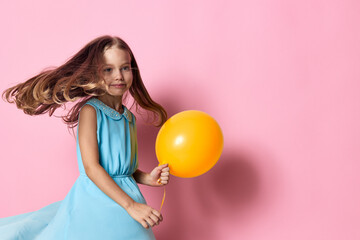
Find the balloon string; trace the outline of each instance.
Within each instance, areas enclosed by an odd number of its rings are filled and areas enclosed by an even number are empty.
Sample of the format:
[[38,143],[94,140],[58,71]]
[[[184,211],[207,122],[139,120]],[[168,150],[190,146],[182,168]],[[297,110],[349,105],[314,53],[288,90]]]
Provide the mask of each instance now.
[[165,199],[166,194],[165,185],[164,188],[164,192],[161,205],[160,208],[160,213],[163,206]]
[[[161,210],[163,206],[165,199],[166,194],[165,187],[164,185],[164,192],[162,202],[160,208],[160,213],[161,211]],[[161,179],[159,178],[157,182],[160,184],[161,184]]]

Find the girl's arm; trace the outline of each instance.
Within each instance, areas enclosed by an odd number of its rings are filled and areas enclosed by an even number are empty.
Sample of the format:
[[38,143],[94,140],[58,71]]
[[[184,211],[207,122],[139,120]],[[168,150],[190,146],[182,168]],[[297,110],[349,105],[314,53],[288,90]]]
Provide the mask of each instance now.
[[164,164],[154,168],[150,173],[146,173],[138,169],[137,169],[133,175],[134,179],[139,183],[150,186],[162,186],[168,184],[169,178],[169,169],[168,164]]
[[89,105],[85,105],[80,112],[80,115],[78,129],[78,135],[80,150],[85,171],[87,175],[97,186],[101,190],[112,199],[121,206],[137,221],[144,227],[148,229],[148,225],[153,226],[163,220],[161,214],[156,210],[147,205],[136,202],[122,190],[99,163],[99,157],[97,141],[97,122],[95,109]]

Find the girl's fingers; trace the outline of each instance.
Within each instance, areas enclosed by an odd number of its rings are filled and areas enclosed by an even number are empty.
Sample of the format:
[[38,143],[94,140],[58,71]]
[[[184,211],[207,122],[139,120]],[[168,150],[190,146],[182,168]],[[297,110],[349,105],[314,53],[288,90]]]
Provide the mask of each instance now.
[[168,184],[169,178],[168,174],[164,175],[166,176],[161,176],[159,180],[159,182],[163,185],[164,185]]
[[145,220],[141,220],[143,221],[140,221],[140,223],[144,228],[148,228],[148,225],[146,221]]
[[162,164],[164,165],[160,165],[155,168],[159,169],[157,170],[164,171],[164,169],[169,169],[168,164]]
[[155,172],[156,170],[156,174],[161,174],[164,170],[164,168],[168,165],[166,164],[164,165],[162,165],[155,167],[153,171],[151,172]]
[[153,215],[150,215],[150,217],[154,222],[154,224],[158,225],[160,220],[159,217],[158,218],[155,214],[151,214]]
[[170,173],[169,174],[170,168],[168,166],[168,164],[165,164],[161,165],[155,168],[160,171],[158,176],[160,177],[158,178],[156,183],[160,185],[164,185],[168,184],[169,177]]
[[164,180],[161,178],[159,179],[158,179],[157,183],[160,185],[164,185],[168,184],[168,180]]
[[163,218],[162,217],[161,213],[158,211],[154,209],[152,212],[154,215],[158,217],[161,222]]
[[162,185],[164,185],[168,184],[169,180],[169,178],[167,177],[162,177],[160,182],[161,182]]
[[148,217],[145,219],[146,221],[149,225],[149,226],[153,227],[155,225],[155,221],[152,219],[150,218],[152,217]]

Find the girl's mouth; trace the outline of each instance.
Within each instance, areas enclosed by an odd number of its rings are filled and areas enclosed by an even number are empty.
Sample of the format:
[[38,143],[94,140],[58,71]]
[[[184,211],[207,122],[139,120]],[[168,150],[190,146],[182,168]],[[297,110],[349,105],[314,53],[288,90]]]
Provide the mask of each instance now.
[[125,88],[126,86],[126,84],[113,84],[109,86],[111,86],[117,88]]

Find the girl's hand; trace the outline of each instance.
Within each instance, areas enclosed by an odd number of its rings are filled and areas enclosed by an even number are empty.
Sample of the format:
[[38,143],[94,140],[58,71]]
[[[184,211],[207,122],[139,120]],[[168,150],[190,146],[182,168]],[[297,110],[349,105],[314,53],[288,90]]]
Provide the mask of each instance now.
[[164,164],[154,168],[149,175],[150,175],[150,185],[153,186],[161,186],[166,185],[168,184],[170,175],[169,170],[168,164]]
[[161,213],[156,210],[145,204],[142,204],[134,201],[132,205],[126,209],[130,216],[141,224],[144,228],[148,228],[150,226],[152,227],[159,224],[163,219]]

